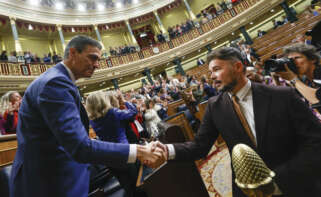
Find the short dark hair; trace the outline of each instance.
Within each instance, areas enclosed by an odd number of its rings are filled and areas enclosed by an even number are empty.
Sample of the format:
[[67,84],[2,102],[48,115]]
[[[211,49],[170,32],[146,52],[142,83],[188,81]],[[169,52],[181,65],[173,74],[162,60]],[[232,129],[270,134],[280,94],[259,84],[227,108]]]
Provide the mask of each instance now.
[[243,58],[241,53],[237,48],[231,47],[221,47],[223,48],[219,48],[209,53],[207,57],[207,63],[211,63],[209,62],[215,59],[226,60],[239,61],[243,62]]
[[318,66],[319,66],[320,61],[320,57],[315,47],[311,45],[307,45],[303,43],[297,43],[292,45],[291,45],[283,48],[283,54],[284,56],[288,56],[288,54],[293,53],[300,53],[304,55],[310,60],[315,60],[315,65]]
[[88,45],[96,47],[100,49],[101,51],[102,47],[101,44],[97,41],[87,36],[81,35],[77,35],[72,38],[67,45],[64,52],[64,59],[68,59],[69,57],[69,50],[70,48],[74,48],[78,51],[77,52],[81,53]]
[[241,53],[237,48],[233,47],[221,47],[223,48],[219,48],[209,53],[207,57],[207,63],[209,64],[212,60],[216,59],[223,60],[238,61],[242,62],[244,68],[243,69],[245,72],[246,68],[246,67],[243,62],[244,60],[244,59]]

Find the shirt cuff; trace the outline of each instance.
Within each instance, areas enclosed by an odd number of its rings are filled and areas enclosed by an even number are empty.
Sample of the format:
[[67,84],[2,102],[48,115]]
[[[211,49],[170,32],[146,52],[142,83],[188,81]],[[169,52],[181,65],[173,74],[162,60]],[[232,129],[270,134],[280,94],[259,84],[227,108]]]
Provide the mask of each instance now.
[[136,162],[137,148],[136,144],[130,144],[129,146],[129,150],[128,163],[134,163]]
[[166,145],[168,149],[168,160],[173,160],[175,157],[175,149],[173,145],[174,144],[168,144]]

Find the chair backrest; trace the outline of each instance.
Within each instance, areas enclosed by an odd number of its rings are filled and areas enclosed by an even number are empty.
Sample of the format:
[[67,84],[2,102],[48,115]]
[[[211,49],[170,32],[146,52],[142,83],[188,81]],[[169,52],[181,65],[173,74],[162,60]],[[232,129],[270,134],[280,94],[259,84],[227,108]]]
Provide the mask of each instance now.
[[186,140],[186,141],[190,141],[194,139],[194,134],[192,129],[186,117],[184,112],[180,112],[176,114],[165,119],[164,122],[169,123],[173,125],[179,126],[180,127],[183,134]]
[[163,122],[159,122],[158,125],[157,125],[161,134],[158,140],[165,144],[170,143],[179,143],[187,141],[181,127],[177,125],[174,125],[170,123],[165,122],[161,121]]
[[206,108],[208,103],[208,101],[205,101],[201,103],[198,105],[199,110],[198,115],[199,113],[199,117],[197,117],[201,120],[202,120],[205,113]]
[[168,116],[171,116],[177,113],[177,107],[185,103],[184,100],[180,99],[179,100],[172,102],[168,104],[168,108],[167,112]]

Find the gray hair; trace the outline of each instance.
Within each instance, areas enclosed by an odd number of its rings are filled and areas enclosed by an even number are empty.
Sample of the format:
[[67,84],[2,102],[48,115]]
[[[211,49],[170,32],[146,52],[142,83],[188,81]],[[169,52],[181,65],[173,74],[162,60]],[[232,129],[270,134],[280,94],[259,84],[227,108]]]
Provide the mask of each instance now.
[[97,91],[99,92],[90,93],[87,98],[86,101],[86,109],[88,113],[89,119],[93,120],[101,117],[105,116],[109,109],[110,109],[114,106],[111,105],[110,97],[107,93],[102,91]]
[[300,53],[307,57],[307,59],[311,60],[315,60],[315,65],[318,66],[319,66],[320,58],[319,54],[318,54],[316,49],[315,47],[311,45],[307,45],[303,43],[297,43],[292,45],[291,45],[283,48],[283,53],[286,57],[287,56],[291,53]]
[[100,49],[101,51],[102,47],[101,44],[97,41],[87,36],[80,35],[76,35],[78,36],[73,37],[69,42],[66,47],[64,53],[64,59],[68,59],[69,57],[69,52],[70,48],[75,48],[79,54],[80,53],[88,46],[88,45],[96,47]]
[[6,110],[8,110],[11,104],[12,95],[15,93],[19,93],[16,91],[9,91],[3,95],[0,100],[0,112],[1,116]]

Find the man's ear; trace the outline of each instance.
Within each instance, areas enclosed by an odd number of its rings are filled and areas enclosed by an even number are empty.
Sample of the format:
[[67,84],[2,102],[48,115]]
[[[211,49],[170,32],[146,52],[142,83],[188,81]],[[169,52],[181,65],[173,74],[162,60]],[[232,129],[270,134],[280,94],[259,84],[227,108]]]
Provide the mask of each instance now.
[[70,57],[74,57],[76,52],[77,52],[75,48],[69,48],[69,55]]
[[235,61],[235,67],[238,72],[244,72],[244,66],[245,66],[241,61],[237,61],[236,63]]

